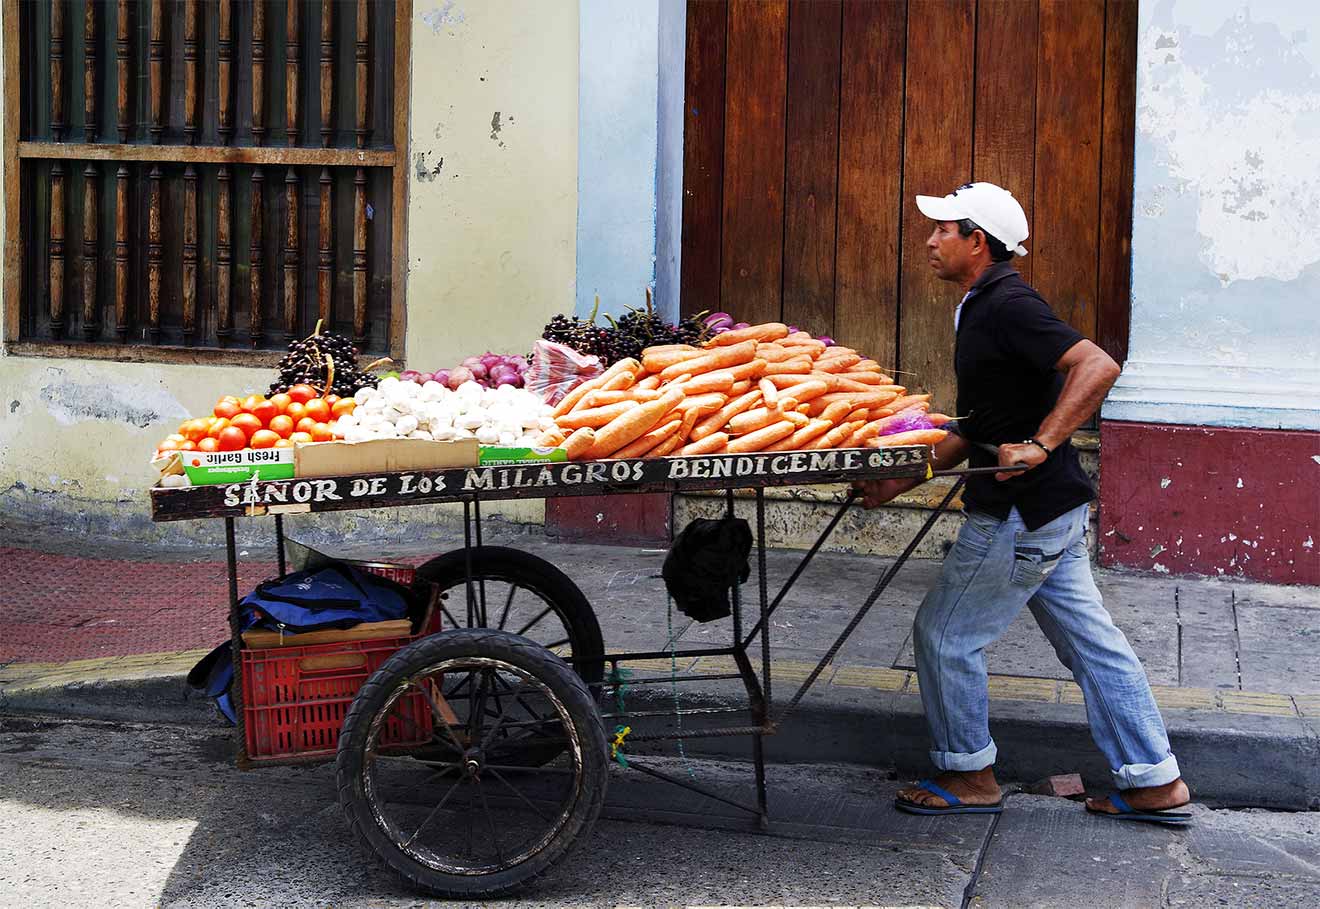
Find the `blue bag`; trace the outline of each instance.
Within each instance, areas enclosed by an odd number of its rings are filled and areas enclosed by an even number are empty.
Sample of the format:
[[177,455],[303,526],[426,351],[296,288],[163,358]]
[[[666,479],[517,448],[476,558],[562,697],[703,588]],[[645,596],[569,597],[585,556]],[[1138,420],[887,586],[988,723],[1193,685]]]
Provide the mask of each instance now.
[[[341,563],[334,563],[324,567],[296,572],[264,582],[240,601],[243,629],[264,628],[291,635],[316,630],[351,627],[361,623],[394,620],[408,617],[415,600],[409,588],[396,582]],[[216,701],[217,706],[232,725],[237,722],[229,694],[234,678],[231,643],[226,641],[215,648],[194,666],[187,676],[188,684]]]

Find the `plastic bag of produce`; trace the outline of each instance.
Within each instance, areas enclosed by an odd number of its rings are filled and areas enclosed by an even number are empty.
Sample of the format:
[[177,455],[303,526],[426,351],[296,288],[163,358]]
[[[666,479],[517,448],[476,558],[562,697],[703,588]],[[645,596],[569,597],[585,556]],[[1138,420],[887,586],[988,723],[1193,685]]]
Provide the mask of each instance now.
[[538,338],[534,343],[529,368],[524,378],[524,387],[540,396],[545,403],[555,405],[576,386],[602,373],[604,368],[598,356],[581,354],[566,345]]

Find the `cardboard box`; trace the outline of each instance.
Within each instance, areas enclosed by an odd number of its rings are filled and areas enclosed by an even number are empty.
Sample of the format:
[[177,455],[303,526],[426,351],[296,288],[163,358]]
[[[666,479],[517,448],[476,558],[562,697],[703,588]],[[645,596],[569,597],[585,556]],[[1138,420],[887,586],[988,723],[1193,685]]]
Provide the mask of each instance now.
[[473,439],[444,442],[419,439],[377,439],[363,442],[336,441],[298,444],[293,451],[296,456],[296,476],[301,477],[332,476],[417,470],[434,470],[478,466],[478,443]]
[[557,462],[567,461],[566,450],[561,447],[538,448],[493,446],[481,446],[479,460],[480,466]]
[[246,481],[255,475],[264,480],[290,479],[294,477],[295,453],[292,448],[270,448],[223,452],[204,452],[196,451],[178,452],[184,472],[193,485],[227,484]]

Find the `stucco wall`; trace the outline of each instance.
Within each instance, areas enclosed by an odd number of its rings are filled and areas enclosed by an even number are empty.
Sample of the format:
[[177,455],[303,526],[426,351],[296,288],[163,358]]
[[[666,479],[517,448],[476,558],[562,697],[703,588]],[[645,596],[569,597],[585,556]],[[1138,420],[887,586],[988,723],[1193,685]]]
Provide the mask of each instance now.
[[[546,318],[573,305],[577,179],[578,8],[575,0],[418,0],[414,6],[408,211],[407,352],[410,365],[434,369],[487,349],[525,352]],[[270,380],[269,371],[226,367],[189,367],[11,357],[0,354],[0,510],[127,535],[156,533],[147,520],[145,491],[154,480],[147,459],[155,443],[188,415],[207,413],[219,394],[264,392]],[[444,519],[436,509],[397,509],[376,516],[378,526]],[[543,510],[539,501],[487,507],[513,521],[541,521]],[[326,518],[344,528],[350,520]]]
[[1132,309],[1129,361],[1103,412],[1108,419],[1221,426],[1320,429],[1320,304],[1320,235],[1314,223],[1320,192],[1320,4],[1275,0],[1143,0],[1140,9],[1136,120]]

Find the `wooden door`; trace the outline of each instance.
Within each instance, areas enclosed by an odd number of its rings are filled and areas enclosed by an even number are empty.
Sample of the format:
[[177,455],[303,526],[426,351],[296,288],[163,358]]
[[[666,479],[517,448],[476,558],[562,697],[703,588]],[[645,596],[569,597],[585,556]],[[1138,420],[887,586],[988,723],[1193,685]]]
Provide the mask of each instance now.
[[954,408],[952,313],[961,293],[929,271],[923,246],[931,225],[915,208],[916,193],[941,195],[972,179],[1005,185],[1023,203],[1031,228],[1029,255],[1015,264],[1063,317],[1121,361],[1126,355],[1129,291],[1136,22],[1136,0],[688,0],[681,303],[684,313],[723,310],[744,321],[782,320],[865,351],[903,374],[904,383],[933,393],[939,409]]

